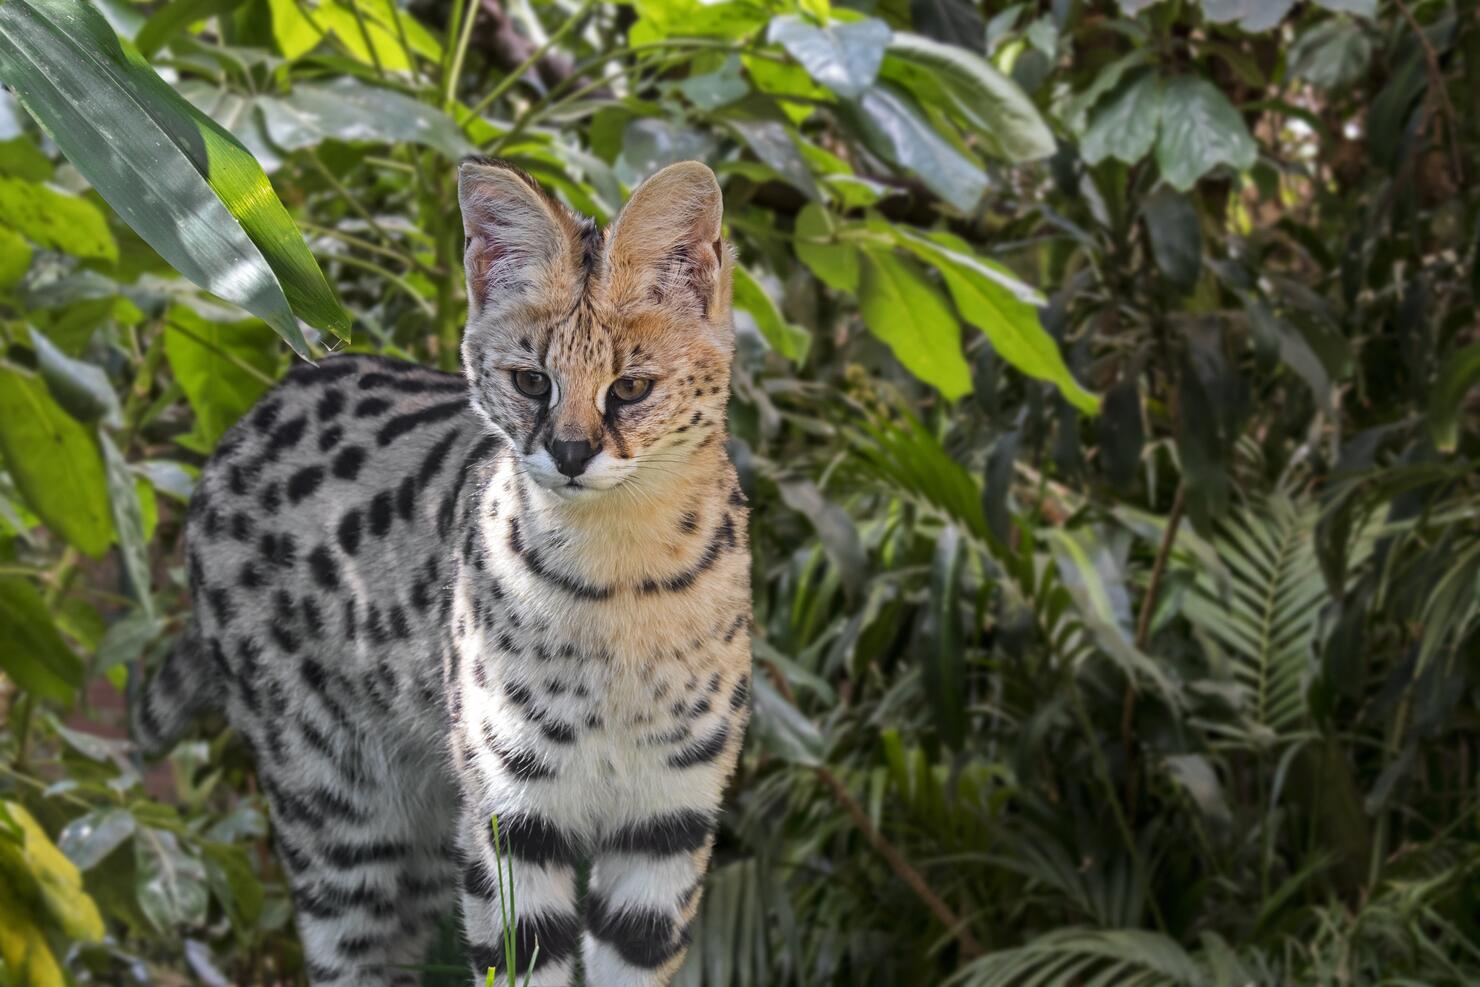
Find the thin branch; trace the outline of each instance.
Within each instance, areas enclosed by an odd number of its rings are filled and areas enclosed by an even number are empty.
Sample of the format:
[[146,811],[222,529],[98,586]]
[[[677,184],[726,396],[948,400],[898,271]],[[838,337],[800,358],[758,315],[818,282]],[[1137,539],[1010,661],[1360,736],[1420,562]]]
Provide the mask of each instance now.
[[1414,33],[1423,51],[1429,78],[1429,96],[1436,103],[1445,122],[1455,179],[1458,184],[1463,182],[1462,156],[1458,141],[1459,127],[1457,114],[1449,98],[1437,52],[1420,24],[1404,0],[1394,0],[1395,4]]
[[867,841],[879,853],[894,872],[958,941],[963,959],[972,959],[982,955],[983,950],[963,921],[928,885],[923,877],[883,835],[873,824],[865,811],[840,779],[826,767],[819,765],[815,769],[817,775],[837,799]]
[[[844,783],[826,765],[817,765],[814,769],[817,776],[830,791],[871,846],[879,853],[894,872],[959,942],[963,958],[971,959],[982,955],[983,950],[961,918],[933,891],[920,873],[878,829]],[[766,662],[769,678],[787,701],[794,703],[795,697],[789,683],[774,666]]]

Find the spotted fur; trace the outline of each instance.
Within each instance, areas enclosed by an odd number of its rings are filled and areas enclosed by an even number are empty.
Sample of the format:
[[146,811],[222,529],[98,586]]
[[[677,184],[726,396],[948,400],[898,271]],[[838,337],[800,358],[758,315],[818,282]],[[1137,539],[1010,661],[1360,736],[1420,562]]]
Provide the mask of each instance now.
[[[348,355],[297,368],[226,436],[204,472],[190,507],[186,543],[193,618],[180,643],[134,701],[135,735],[148,750],[163,750],[200,711],[220,708],[251,748],[269,804],[314,985],[410,983],[435,923],[458,900],[478,984],[487,966],[506,970],[491,819],[496,814],[518,904],[516,974],[538,953],[531,984],[568,985],[579,963],[592,987],[667,985],[684,957],[724,789],[737,757],[749,710],[749,571],[744,500],[723,447],[731,349],[730,258],[720,236],[721,199],[713,175],[700,164],[673,165],[643,185],[605,235],[546,196],[523,174],[489,162],[466,162],[460,174],[470,308],[461,378],[380,357]],[[642,401],[615,401],[611,387],[621,377],[653,382]],[[539,373],[551,386],[542,401],[519,391],[516,371]],[[549,451],[578,441],[591,453],[576,466]],[[586,898],[577,902],[576,868],[591,863]]]

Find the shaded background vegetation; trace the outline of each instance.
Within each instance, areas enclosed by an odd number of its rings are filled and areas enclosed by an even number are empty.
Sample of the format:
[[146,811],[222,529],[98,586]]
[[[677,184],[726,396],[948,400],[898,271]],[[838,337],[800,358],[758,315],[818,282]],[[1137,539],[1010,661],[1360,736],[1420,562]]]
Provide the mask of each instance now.
[[[515,161],[577,209],[607,220],[635,182],[670,160],[700,157],[718,171],[739,256],[732,449],[753,507],[757,706],[683,985],[1436,985],[1480,982],[1479,449],[1476,421],[1480,68],[1477,0],[857,0],[640,0],[627,6],[538,0],[166,0],[4,0],[0,19],[0,112],[0,457],[0,983],[301,983],[302,962],[251,767],[229,733],[206,728],[157,768],[137,761],[120,729],[128,669],[158,660],[182,622],[181,526],[194,475],[223,431],[302,353],[363,348],[453,368],[464,308],[452,161],[475,150]],[[459,983],[452,924],[425,979]]]

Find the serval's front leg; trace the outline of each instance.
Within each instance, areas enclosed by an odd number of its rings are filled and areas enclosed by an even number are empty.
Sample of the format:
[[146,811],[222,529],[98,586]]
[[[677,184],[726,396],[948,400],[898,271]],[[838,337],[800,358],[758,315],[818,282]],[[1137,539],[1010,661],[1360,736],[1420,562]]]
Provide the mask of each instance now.
[[685,727],[651,748],[654,757],[644,785],[634,788],[630,804],[621,807],[595,854],[585,906],[584,963],[587,983],[596,987],[663,987],[671,982],[687,952],[713,844],[723,791],[737,759],[748,713],[748,676],[742,676],[725,690],[713,686],[690,698]]

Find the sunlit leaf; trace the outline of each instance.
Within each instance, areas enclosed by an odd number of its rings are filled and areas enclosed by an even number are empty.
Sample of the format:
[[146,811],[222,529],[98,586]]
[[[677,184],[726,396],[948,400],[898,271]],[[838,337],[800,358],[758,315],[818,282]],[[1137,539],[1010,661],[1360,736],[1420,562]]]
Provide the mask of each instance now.
[[869,330],[888,345],[900,362],[916,376],[940,390],[946,397],[954,400],[970,392],[972,387],[970,372],[961,349],[960,327],[948,304],[915,264],[882,251],[865,249],[859,305]]
[[349,321],[259,165],[233,137],[163,82],[139,54],[116,36],[96,9],[81,0],[17,0],[0,5],[0,76],[14,86],[27,109],[40,120],[68,158],[141,237],[190,280],[260,316],[301,353],[308,349],[296,318],[343,336]]
[[99,450],[92,436],[52,399],[40,378],[0,365],[0,458],[29,506],[52,531],[86,554],[99,558],[114,536],[108,509],[105,472]]

